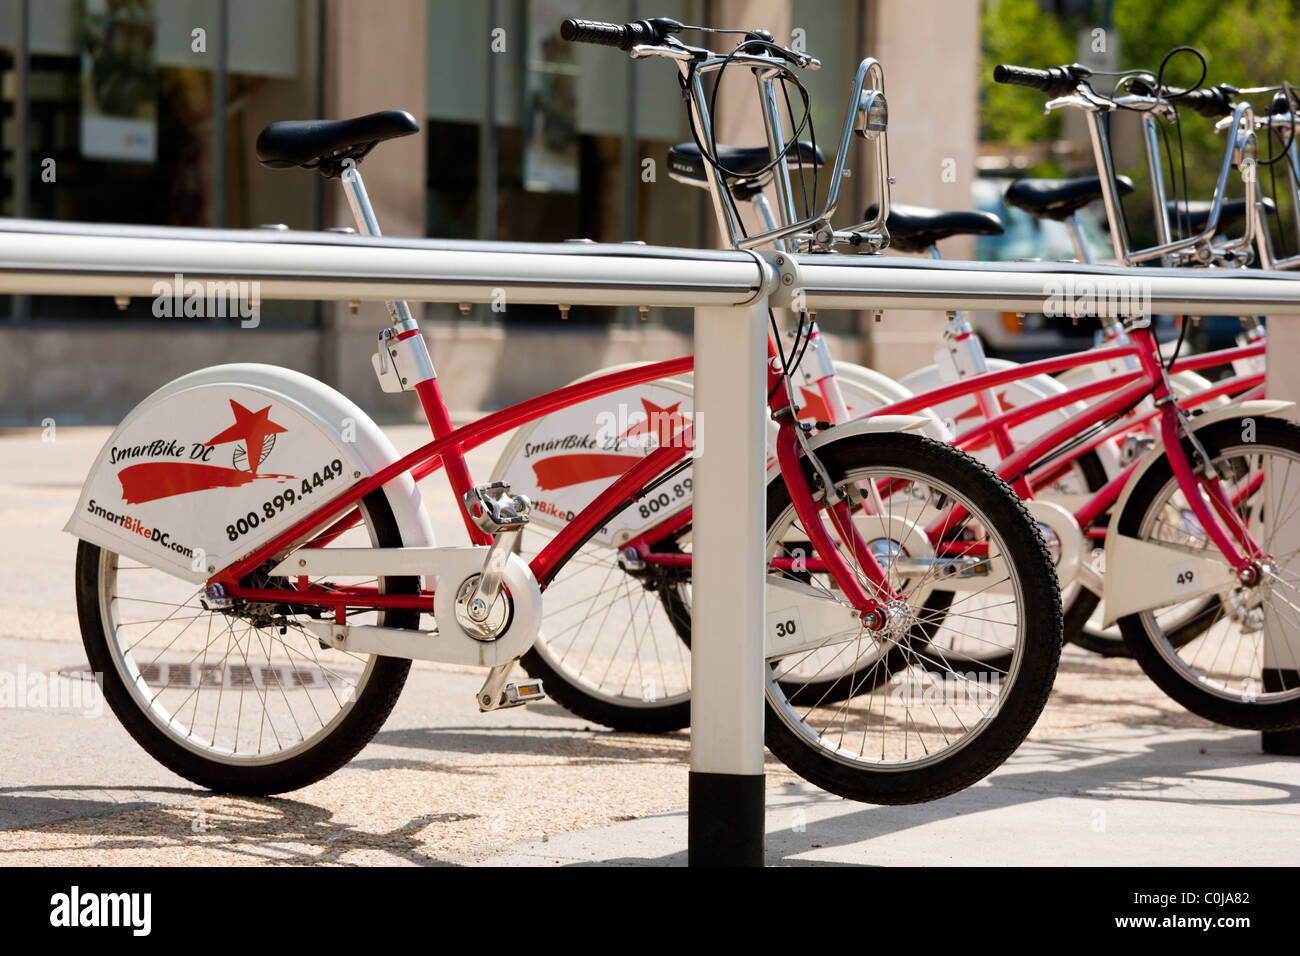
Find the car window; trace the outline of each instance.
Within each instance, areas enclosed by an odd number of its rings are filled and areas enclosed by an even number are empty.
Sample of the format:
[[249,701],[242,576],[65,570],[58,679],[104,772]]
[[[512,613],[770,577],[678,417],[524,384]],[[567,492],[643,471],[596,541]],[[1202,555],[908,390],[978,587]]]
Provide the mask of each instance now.
[[[1075,253],[1068,229],[1064,223],[1036,218],[1023,211],[1005,204],[1002,194],[1011,181],[977,180],[974,192],[977,209],[997,215],[1004,225],[1003,236],[977,236],[976,255],[977,260],[1006,262],[1027,259],[1066,260],[1075,258]],[[1114,255],[1105,233],[1085,215],[1080,217],[1085,241],[1094,260],[1101,261]]]

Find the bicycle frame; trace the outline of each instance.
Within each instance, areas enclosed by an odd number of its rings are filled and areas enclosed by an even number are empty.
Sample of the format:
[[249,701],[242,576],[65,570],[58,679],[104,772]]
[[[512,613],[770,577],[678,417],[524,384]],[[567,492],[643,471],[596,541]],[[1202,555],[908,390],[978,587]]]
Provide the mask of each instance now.
[[[452,429],[435,379],[420,384],[417,389],[435,439],[326,502],[262,547],[214,575],[209,583],[221,583],[230,597],[256,601],[285,601],[286,590],[243,587],[238,582],[255,569],[298,545],[319,548],[361,520],[355,506],[365,495],[406,472],[419,479],[443,467],[458,498],[473,487],[464,453],[507,431],[559,409],[627,387],[691,371],[694,359],[685,357],[600,376],[512,406],[457,429]],[[639,490],[691,453],[694,444],[689,424],[668,443],[659,447],[623,474],[581,511],[529,564],[539,582],[547,580],[563,562],[616,512],[634,500]],[[783,389],[775,387],[783,381],[782,373],[769,363],[770,410],[781,423],[777,442],[778,458],[798,513],[825,568],[834,575],[849,600],[862,612],[878,611],[876,600],[866,593],[824,529],[800,465],[792,406]],[[346,607],[433,609],[432,591],[414,595],[386,595],[367,588],[335,587],[328,591],[303,585],[291,592],[295,603],[335,608],[340,617]],[[884,601],[894,597],[887,580],[852,524],[832,508],[831,521],[851,549],[869,581]],[[466,512],[463,517],[470,535],[481,534]],[[306,539],[331,521],[314,539]],[[676,527],[665,525],[660,537]],[[769,341],[769,357],[776,357]]]
[[[628,387],[692,371],[694,358],[684,357],[599,376],[511,406],[458,429],[453,428],[436,377],[432,376],[413,385],[434,438],[429,443],[348,488],[251,553],[212,575],[206,583],[220,585],[229,598],[290,603],[331,608],[341,624],[349,607],[433,610],[433,591],[423,590],[418,594],[383,594],[377,588],[312,586],[302,577],[293,588],[257,588],[239,583],[255,570],[298,546],[323,547],[361,520],[357,505],[364,496],[406,472],[416,481],[442,468],[460,501],[474,486],[464,452],[507,431],[562,408]],[[777,457],[797,512],[807,531],[813,548],[855,608],[881,622],[886,618],[876,598],[866,592],[839,552],[820,518],[799,459],[799,428],[774,341],[768,340],[769,410],[778,423]],[[689,424],[617,478],[556,535],[531,562],[530,569],[538,582],[547,582],[559,567],[614,515],[636,499],[638,492],[693,452],[693,429]],[[861,568],[877,598],[886,602],[896,595],[841,503],[830,503],[830,521]],[[378,235],[378,228],[359,174],[353,168],[342,178],[359,225],[366,234]],[[418,326],[405,303],[388,303],[398,341],[420,334]],[[492,539],[478,528],[466,510],[461,516],[473,544],[488,544]]]
[[[239,582],[257,568],[297,546],[324,546],[361,520],[357,504],[365,495],[407,471],[416,482],[442,467],[456,496],[461,499],[474,487],[464,452],[518,426],[590,398],[692,370],[693,359],[684,358],[600,376],[505,409],[459,429],[453,428],[435,376],[414,385],[434,440],[326,502],[265,545],[209,578],[208,585],[220,584],[229,597],[260,601],[285,601],[285,590],[244,587]],[[868,620],[885,621],[884,609],[864,589],[839,552],[821,520],[799,458],[802,435],[774,342],[768,337],[769,408],[779,427],[775,454],[798,516],[807,530],[813,548],[855,608]],[[826,206],[819,216],[743,240],[726,196],[723,175],[715,169],[707,182],[718,218],[741,248],[752,248],[821,224],[834,212],[853,131],[878,141],[880,211],[876,221],[862,227],[868,241],[885,241],[883,223],[888,211],[887,153],[881,129],[871,131],[859,120],[874,103],[883,106],[883,70],[874,59],[861,62],[855,79]],[[543,583],[609,519],[635,500],[639,491],[691,453],[694,434],[689,426],[630,468],[584,508],[530,563],[535,579]],[[712,123],[701,77],[733,63],[752,68],[758,84],[772,157],[778,156],[781,128],[774,83],[789,67],[781,58],[751,53],[722,57],[679,44],[671,47],[634,46],[632,57],[664,56],[676,60],[688,97],[688,108],[706,140],[712,139]],[[294,602],[333,608],[340,623],[348,607],[433,609],[432,591],[413,595],[379,594],[376,588],[316,588],[299,578]],[[882,602],[896,597],[883,572],[858,532],[846,506],[839,500],[826,507],[831,523]],[[380,229],[355,166],[341,176],[351,209],[363,234],[378,235]],[[404,302],[388,303],[397,340],[419,334],[418,326]],[[777,165],[785,211],[793,217],[793,196],[783,163]],[[473,544],[486,545],[492,540],[463,512],[462,519]],[[876,84],[864,100],[864,87],[871,76]]]
[[[1207,498],[1230,525],[1226,531],[1194,490],[1195,472],[1182,447],[1183,420],[1180,405],[1171,392],[1153,333],[1146,327],[1127,334],[1118,319],[1104,327],[1110,347],[1026,364],[1001,372],[985,372],[981,352],[974,356],[975,375],[871,412],[866,416],[916,413],[958,398],[972,398],[984,421],[954,438],[953,445],[969,452],[993,444],[1001,458],[994,471],[1026,499],[1061,477],[1081,455],[1128,433],[1148,427],[1158,416],[1159,432],[1177,476],[1199,521],[1238,573],[1258,558],[1258,549],[1222,499],[1213,477],[1207,480]],[[1142,116],[1160,243],[1149,249],[1131,250],[1116,183],[1108,132],[1099,117],[1103,107],[1082,83],[1078,95],[1054,100],[1047,108],[1074,106],[1084,109],[1117,257],[1128,266],[1157,257],[1169,262],[1178,251],[1203,245],[1217,256],[1248,247],[1261,226],[1258,188],[1252,176],[1244,175],[1248,209],[1246,235],[1236,239],[1214,243],[1227,179],[1234,165],[1255,154],[1254,114],[1249,104],[1237,104],[1230,124],[1234,134],[1224,150],[1209,218],[1202,234],[1187,240],[1171,240],[1153,113]],[[1013,409],[1004,409],[994,391],[999,386],[1045,374],[1113,363],[1128,370]],[[1138,464],[1134,461],[1074,510],[1074,517],[1085,534],[1104,537],[1105,531],[1092,526],[1118,499]],[[1018,448],[1011,435],[1011,428],[1075,403],[1100,397],[1100,401]],[[1170,372],[1210,367],[1264,355],[1262,336],[1254,335],[1246,345],[1177,362]],[[1224,394],[1247,398],[1263,391],[1263,373],[1240,374],[1182,403],[1191,408]],[[949,333],[957,342],[973,341],[973,331],[953,313]],[[771,236],[780,232],[767,203],[756,196],[754,203]],[[1098,435],[1071,449],[1070,437],[1102,425]],[[777,176],[778,190],[789,221],[788,180]],[[1153,399],[1153,410],[1134,416],[1133,410],[1147,398]],[[1082,261],[1087,261],[1076,225],[1071,234]],[[1033,474],[1034,467],[1049,455],[1055,462]],[[1101,424],[1120,415],[1129,419],[1109,428]]]
[[[1161,435],[1169,447],[1168,417],[1172,415],[1177,426],[1178,415],[1158,353],[1154,336],[1149,329],[1135,330],[1136,342],[1116,318],[1104,326],[1111,346],[1034,362],[997,372],[984,371],[982,351],[973,356],[978,374],[870,412],[867,416],[921,412],[959,398],[972,398],[984,421],[953,438],[952,445],[970,453],[993,444],[1001,459],[993,470],[1027,500],[1063,476],[1082,455],[1134,431],[1146,431],[1158,416]],[[1121,375],[1100,376],[1094,381],[1013,409],[1005,408],[994,391],[997,387],[1042,375],[1053,375],[1070,369],[1113,364],[1130,369]],[[1134,461],[1072,512],[1087,538],[1104,538],[1106,529],[1093,526],[1118,499],[1138,464]],[[1010,429],[1066,407],[1105,395],[1103,401],[1018,448]],[[1244,399],[1262,393],[1265,375],[1253,373],[1234,376],[1192,398],[1181,400],[1181,407],[1194,408],[1224,394]],[[1257,338],[1252,344],[1191,357],[1175,363],[1170,371],[1190,371],[1263,356],[1265,345]],[[1053,455],[1070,437],[1119,415],[1127,418],[1078,446]],[[972,330],[953,313],[948,334],[968,348],[980,348]],[[1216,525],[1211,540],[1229,547],[1224,552],[1239,570],[1250,562],[1237,552],[1224,530]],[[780,228],[761,193],[752,200],[770,236]],[[817,384],[833,409],[830,397],[839,393],[833,375],[819,377]],[[1098,154],[1109,156],[1109,145],[1098,124]],[[1133,410],[1148,397],[1154,399],[1153,410],[1135,415]],[[1031,473],[1037,461],[1051,454],[1052,464]],[[825,366],[829,364],[819,347],[813,350]],[[1171,457],[1185,457],[1180,442]],[[1200,495],[1188,494],[1189,500],[1200,501]],[[1191,474],[1190,466],[1175,473]],[[821,347],[820,337],[809,345]]]

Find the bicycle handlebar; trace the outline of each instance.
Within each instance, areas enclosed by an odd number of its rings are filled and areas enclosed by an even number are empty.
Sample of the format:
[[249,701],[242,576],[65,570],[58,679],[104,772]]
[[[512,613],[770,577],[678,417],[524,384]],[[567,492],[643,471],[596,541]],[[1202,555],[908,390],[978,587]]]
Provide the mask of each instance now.
[[[1189,109],[1206,118],[1216,120],[1233,114],[1235,106],[1233,99],[1238,93],[1238,89],[1228,84],[1219,84],[1215,86],[1186,91],[1175,87],[1165,87],[1158,94],[1176,106],[1185,106]],[[1149,82],[1144,78],[1138,77],[1132,81],[1129,88],[1138,95],[1157,96],[1157,90],[1154,83]]]
[[1193,91],[1177,98],[1177,105],[1186,105],[1201,116],[1211,119],[1216,119],[1233,114],[1235,105],[1232,99],[1237,93],[1236,88],[1225,83],[1212,87]]
[[1091,71],[1078,63],[1050,68],[1045,70],[1005,64],[995,66],[993,77],[996,83],[1008,85],[1015,85],[1035,89],[1054,97],[1062,96],[1074,92],[1080,80],[1091,76]]
[[[569,42],[603,45],[629,51],[636,47],[657,47],[660,53],[676,55],[676,58],[701,59],[718,56],[707,49],[683,46],[670,35],[683,30],[701,30],[706,28],[687,27],[672,18],[660,17],[620,24],[569,18],[561,22],[560,37]],[[773,35],[766,29],[743,30],[745,39],[741,46],[754,42],[762,45],[762,57],[787,63],[801,69],[808,68],[817,69],[822,64],[812,56],[773,43]],[[755,66],[771,65],[733,51],[729,58]]]
[[671,31],[682,29],[682,24],[667,18],[635,21],[624,24],[617,24],[573,18],[568,18],[561,23],[561,38],[569,42],[586,43],[615,47],[626,51],[637,45],[652,45],[661,43]]

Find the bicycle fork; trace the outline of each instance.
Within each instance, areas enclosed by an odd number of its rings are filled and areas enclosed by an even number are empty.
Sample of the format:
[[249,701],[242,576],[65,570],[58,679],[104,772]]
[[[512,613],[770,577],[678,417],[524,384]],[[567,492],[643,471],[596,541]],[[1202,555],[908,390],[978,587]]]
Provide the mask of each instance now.
[[[820,563],[836,582],[850,605],[857,611],[864,625],[873,631],[883,629],[888,621],[885,605],[898,599],[884,572],[853,521],[853,509],[861,503],[851,500],[836,487],[832,477],[807,444],[790,395],[788,381],[770,338],[768,376],[771,415],[779,425],[776,441],[777,460],[797,516],[809,537],[812,553],[821,558]],[[813,472],[821,486],[821,505],[835,531],[876,595],[868,594],[836,544],[821,518],[817,501],[804,473],[801,450],[813,467]]]
[[[1145,372],[1157,381],[1152,396],[1160,413],[1160,433],[1171,467],[1193,513],[1203,529],[1243,583],[1250,584],[1259,578],[1260,566],[1266,556],[1234,509],[1224,492],[1218,470],[1211,461],[1208,452],[1191,429],[1171,390],[1164,367],[1155,348],[1155,339],[1149,329],[1134,329],[1133,338],[1140,346],[1139,358]],[[1188,440],[1198,461],[1194,465],[1184,448],[1182,438]]]

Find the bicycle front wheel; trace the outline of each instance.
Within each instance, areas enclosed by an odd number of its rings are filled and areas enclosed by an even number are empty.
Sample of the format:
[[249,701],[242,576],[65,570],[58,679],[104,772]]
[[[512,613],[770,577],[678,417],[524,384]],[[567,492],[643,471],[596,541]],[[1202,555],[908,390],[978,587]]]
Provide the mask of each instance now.
[[[1279,418],[1233,418],[1207,426],[1196,433],[1219,474],[1223,491],[1256,542],[1269,556],[1256,583],[1225,587],[1209,605],[1194,637],[1168,621],[1182,622],[1208,602],[1205,594],[1125,616],[1117,622],[1137,663],[1164,692],[1192,712],[1219,724],[1251,730],[1291,729],[1300,726],[1300,503],[1300,426]],[[1140,479],[1117,522],[1117,533],[1162,546],[1174,557],[1225,560],[1197,521],[1166,457],[1162,457]],[[1194,454],[1189,442],[1183,441],[1186,453]]]
[[[870,488],[891,490],[881,509],[857,508],[854,521],[895,589],[886,628],[854,635],[830,634],[806,656],[820,655],[858,683],[843,694],[827,694],[814,679],[793,685],[785,676],[806,666],[804,659],[769,660],[767,684],[767,745],[788,767],[811,782],[841,796],[870,803],[899,804],[936,799],[971,785],[1001,764],[1027,736],[1043,709],[1054,679],[1063,641],[1060,595],[1050,555],[1038,529],[1013,491],[979,462],[949,446],[918,435],[891,433],[849,437],[824,444],[816,452],[840,491],[855,502],[869,501]],[[768,554],[774,558],[789,551],[789,541],[808,541],[783,483],[772,484],[768,500]],[[948,545],[929,572],[905,574],[906,542],[898,542],[898,527],[924,526],[933,540]],[[972,670],[963,658],[949,659],[945,651],[958,638],[987,649],[986,660],[998,658],[1004,666]],[[953,514],[953,504],[967,513],[960,521],[935,516]],[[826,601],[844,601],[838,589],[826,588]],[[845,655],[858,655],[868,666],[842,662]],[[854,558],[845,548],[844,559],[854,568]]]

